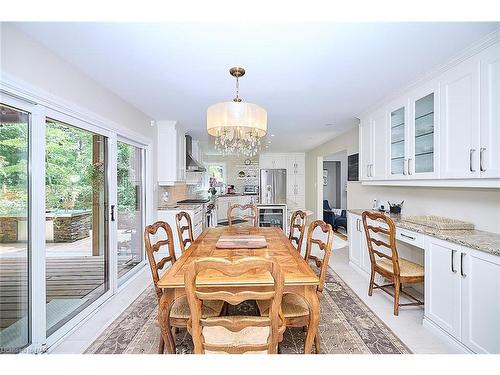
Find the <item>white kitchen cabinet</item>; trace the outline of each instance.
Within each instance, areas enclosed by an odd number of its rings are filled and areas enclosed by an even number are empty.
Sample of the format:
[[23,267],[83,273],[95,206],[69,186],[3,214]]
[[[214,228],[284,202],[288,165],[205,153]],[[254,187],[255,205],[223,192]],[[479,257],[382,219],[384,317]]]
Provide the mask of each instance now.
[[500,45],[494,45],[486,50],[480,55],[481,65],[481,110],[480,108],[481,116],[479,158],[479,164],[480,176],[483,178],[500,178]]
[[373,155],[372,134],[372,125],[370,119],[368,118],[361,120],[359,127],[360,146],[359,165],[360,181],[371,179],[370,173],[370,169],[372,164]]
[[461,250],[461,246],[430,237],[427,240],[425,251],[425,316],[436,324],[447,333],[456,338],[460,337],[461,329],[461,308],[460,258]]
[[361,176],[363,180],[382,180],[386,178],[387,166],[387,146],[388,142],[387,133],[387,116],[385,110],[380,110],[367,117],[367,120],[362,122],[360,129],[361,148],[360,152],[361,162]]
[[157,124],[157,174],[159,185],[172,185],[177,182],[184,182],[186,178],[186,162],[185,139],[185,130],[175,121],[158,121]]
[[261,153],[259,157],[259,169],[287,169],[287,158],[286,154],[268,153]]
[[408,146],[409,123],[408,118],[408,104],[406,100],[398,100],[390,106],[388,111],[389,127],[388,135],[389,141],[388,154],[389,152],[389,162],[388,177],[400,179],[407,178],[408,174],[407,165],[409,147]]
[[479,120],[479,90],[480,64],[478,58],[474,57],[465,61],[444,73],[441,79],[441,99],[440,144],[441,176],[445,178],[473,178],[479,176]]
[[361,241],[360,220],[359,216],[347,213],[348,219],[348,231],[349,253],[349,261],[359,267],[361,263],[362,250]]
[[439,177],[439,147],[438,143],[439,131],[439,87],[437,81],[432,81],[427,84],[417,88],[410,93],[410,109],[409,107],[410,119],[408,133],[408,142],[407,171],[409,179],[430,179]]
[[217,197],[217,213],[218,221],[225,221],[228,219],[227,214],[227,212],[230,206],[236,204],[240,204],[239,197],[240,196],[223,196],[221,197]]
[[462,290],[462,331],[461,340],[463,344],[476,353],[500,353],[500,257],[495,256],[471,249],[462,248],[463,260],[461,276]]

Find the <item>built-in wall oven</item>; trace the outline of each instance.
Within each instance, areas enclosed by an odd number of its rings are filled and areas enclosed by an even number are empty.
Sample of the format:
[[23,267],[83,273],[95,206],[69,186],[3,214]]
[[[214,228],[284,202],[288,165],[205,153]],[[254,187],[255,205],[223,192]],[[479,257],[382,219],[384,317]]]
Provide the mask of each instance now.
[[258,205],[259,227],[278,227],[286,231],[287,216],[287,212],[286,205],[273,204],[263,205]]

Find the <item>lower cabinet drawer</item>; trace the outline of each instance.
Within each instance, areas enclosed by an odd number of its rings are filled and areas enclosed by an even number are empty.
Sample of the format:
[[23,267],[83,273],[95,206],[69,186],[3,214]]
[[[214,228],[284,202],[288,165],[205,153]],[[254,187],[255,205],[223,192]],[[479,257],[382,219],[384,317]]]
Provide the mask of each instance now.
[[403,242],[413,245],[417,247],[422,248],[424,247],[424,235],[422,234],[410,231],[404,229],[396,228],[396,239]]

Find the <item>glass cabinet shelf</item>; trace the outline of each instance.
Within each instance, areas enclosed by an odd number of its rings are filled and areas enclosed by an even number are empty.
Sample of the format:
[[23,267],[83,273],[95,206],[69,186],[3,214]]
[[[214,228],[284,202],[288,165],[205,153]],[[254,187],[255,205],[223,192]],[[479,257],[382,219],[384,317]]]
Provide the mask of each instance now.
[[415,101],[414,132],[414,151],[415,173],[428,173],[434,171],[434,93],[432,93]]
[[405,107],[403,107],[391,112],[390,120],[391,122],[391,138],[390,142],[391,146],[391,174],[403,174],[404,170],[405,154],[405,111]]

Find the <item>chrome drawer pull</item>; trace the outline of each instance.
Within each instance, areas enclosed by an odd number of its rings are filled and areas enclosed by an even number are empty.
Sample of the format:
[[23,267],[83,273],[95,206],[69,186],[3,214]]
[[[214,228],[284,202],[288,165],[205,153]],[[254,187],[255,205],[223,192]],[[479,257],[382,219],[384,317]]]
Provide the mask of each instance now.
[[485,147],[481,147],[480,150],[480,171],[483,172],[487,170],[483,167],[483,153],[486,149]]
[[456,252],[456,250],[452,250],[451,253],[451,269],[452,273],[456,273],[457,272],[454,268],[454,255]]
[[470,168],[470,172],[475,172],[475,169],[473,169],[472,164],[473,153],[475,152],[475,149],[470,149],[469,158]]
[[409,239],[414,240],[417,238],[404,234],[405,233],[400,233],[402,237],[408,238]]
[[465,255],[464,253],[461,253],[461,259],[460,257],[461,262],[460,267],[460,272],[462,277],[466,277],[467,275],[464,273],[463,268],[463,259]]

